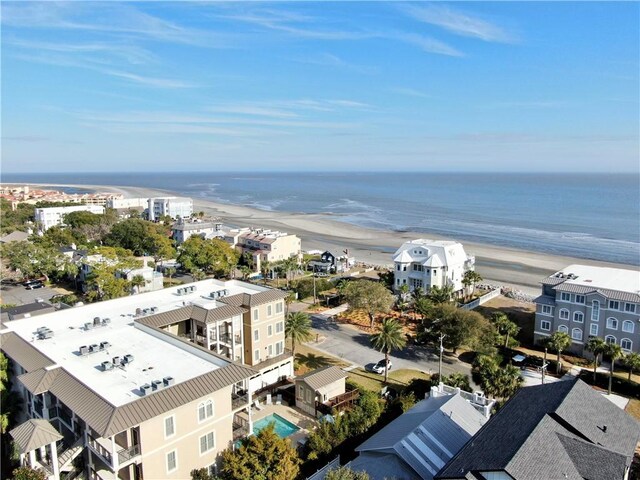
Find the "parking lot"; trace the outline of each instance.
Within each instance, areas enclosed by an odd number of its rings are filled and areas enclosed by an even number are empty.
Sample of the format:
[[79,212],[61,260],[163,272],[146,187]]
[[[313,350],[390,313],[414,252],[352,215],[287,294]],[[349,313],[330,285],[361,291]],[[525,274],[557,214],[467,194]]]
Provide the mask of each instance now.
[[22,285],[1,285],[0,290],[0,303],[4,304],[19,305],[29,304],[35,302],[38,298],[47,301],[53,296],[64,292],[64,290],[58,291],[53,288],[45,286],[46,287],[30,290]]

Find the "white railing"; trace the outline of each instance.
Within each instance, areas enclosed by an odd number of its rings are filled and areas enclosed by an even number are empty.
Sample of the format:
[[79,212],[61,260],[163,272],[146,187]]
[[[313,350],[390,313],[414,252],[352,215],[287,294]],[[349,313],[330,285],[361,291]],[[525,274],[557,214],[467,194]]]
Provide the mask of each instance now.
[[486,294],[481,296],[470,302],[459,307],[464,310],[472,310],[494,298],[498,297],[501,293],[501,289],[496,289]]

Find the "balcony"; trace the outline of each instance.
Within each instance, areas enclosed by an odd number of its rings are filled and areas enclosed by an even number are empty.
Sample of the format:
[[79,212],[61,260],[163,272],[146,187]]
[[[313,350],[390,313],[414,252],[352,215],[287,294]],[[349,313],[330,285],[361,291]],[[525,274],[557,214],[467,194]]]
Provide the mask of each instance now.
[[249,402],[248,394],[239,395],[233,394],[232,395],[232,408],[233,410],[246,406],[248,406],[248,400]]
[[358,389],[355,389],[336,396],[323,403],[319,402],[316,402],[316,410],[324,414],[334,414],[349,408],[354,404],[359,397],[359,393]]
[[[95,438],[89,435],[89,445],[93,451],[99,455],[106,463],[112,467],[114,466],[111,440],[104,438]],[[119,469],[124,464],[134,459],[141,454],[140,444],[129,447],[123,448],[116,443],[118,463]]]
[[141,454],[140,445],[135,445],[126,449],[122,449],[118,451],[118,456],[119,464],[121,465],[133,459]]

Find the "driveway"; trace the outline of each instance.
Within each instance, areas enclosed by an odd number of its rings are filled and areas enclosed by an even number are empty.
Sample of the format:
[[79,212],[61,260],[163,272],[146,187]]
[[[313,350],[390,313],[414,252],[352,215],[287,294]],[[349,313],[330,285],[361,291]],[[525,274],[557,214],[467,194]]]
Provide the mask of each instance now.
[[[311,314],[313,333],[325,338],[318,343],[313,341],[306,343],[311,347],[344,360],[359,367],[365,367],[378,361],[385,357],[382,353],[372,348],[369,339],[369,334],[362,332],[351,326],[334,323],[328,319],[329,315],[325,314]],[[402,350],[393,352],[390,356],[393,363],[393,370],[404,369],[416,369],[431,374],[438,372],[438,357],[434,351],[423,346],[409,345]],[[456,372],[462,373],[470,376],[471,370],[470,365],[461,362],[456,359],[444,356],[442,370],[444,376]]]
[[38,298],[47,301],[52,297],[59,293],[54,289],[46,286],[39,289],[29,290],[25,287],[21,285],[1,285],[0,290],[0,298],[2,304],[22,305],[27,304],[34,303]]

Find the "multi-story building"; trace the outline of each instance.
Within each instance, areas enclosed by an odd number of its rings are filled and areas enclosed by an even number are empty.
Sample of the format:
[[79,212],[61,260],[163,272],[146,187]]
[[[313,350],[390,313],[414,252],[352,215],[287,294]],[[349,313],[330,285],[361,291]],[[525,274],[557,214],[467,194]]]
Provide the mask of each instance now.
[[462,244],[457,242],[451,241],[423,239],[417,239],[405,243],[393,254],[394,268],[394,289],[398,290],[402,285],[408,285],[411,291],[421,289],[426,293],[434,286],[440,288],[447,286],[452,286],[456,294],[462,293],[464,289],[462,282],[465,271],[474,270],[475,257],[467,255]]
[[203,221],[198,219],[191,221],[181,218],[172,226],[172,239],[179,245],[183,243],[192,236],[200,236],[205,239],[213,238],[222,235],[221,231],[222,225],[220,222],[212,221]]
[[148,206],[148,198],[113,198],[108,201],[106,206],[109,208],[118,210],[119,209],[130,209],[128,208],[136,209],[141,208],[146,209]]
[[244,229],[233,229],[225,234],[224,239],[242,254],[249,253],[252,257],[255,269],[259,272],[261,263],[265,261],[272,262],[293,258],[300,260],[302,256],[301,243],[300,239],[295,235],[283,232],[261,229],[242,228]]
[[[293,373],[291,354],[284,351],[284,333],[276,326],[282,319],[283,292],[236,281],[206,280],[185,286],[97,303],[6,323],[0,337],[2,350],[13,362],[20,392],[25,400],[29,420],[12,431],[24,462],[46,470],[50,478],[58,480],[61,472],[72,470],[71,460],[85,450],[89,477],[97,479],[189,478],[192,469],[214,467],[221,451],[228,448],[240,437],[252,431],[250,409],[252,393]],[[246,336],[250,348],[261,349],[260,355],[253,356],[243,365]],[[252,332],[256,329],[265,337],[255,341]],[[273,357],[267,356],[271,344]]]
[[152,268],[146,265],[146,260],[145,265],[139,268],[125,269],[116,271],[116,278],[124,278],[130,282],[136,277],[139,276],[143,278],[146,284],[134,287],[134,293],[144,293],[163,289],[163,282],[164,278],[162,273],[156,271]]
[[168,216],[173,219],[180,218],[189,218],[193,213],[193,202],[191,198],[185,197],[158,197],[148,199],[148,219],[151,221],[155,221],[164,216]]
[[572,350],[581,354],[589,337],[601,337],[608,343],[618,343],[624,352],[640,352],[640,272],[633,270],[577,265],[571,265],[542,280],[542,294],[535,299],[536,307],[534,340],[538,341],[557,331],[565,332],[572,337]]
[[96,214],[104,214],[105,209],[103,206],[95,205],[75,205],[73,206],[39,208],[35,208],[35,220],[39,230],[43,232],[54,226],[64,224],[64,216],[70,213],[80,211],[85,211]]

